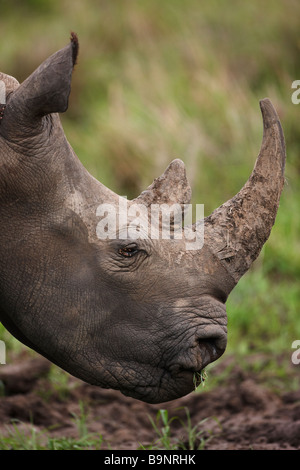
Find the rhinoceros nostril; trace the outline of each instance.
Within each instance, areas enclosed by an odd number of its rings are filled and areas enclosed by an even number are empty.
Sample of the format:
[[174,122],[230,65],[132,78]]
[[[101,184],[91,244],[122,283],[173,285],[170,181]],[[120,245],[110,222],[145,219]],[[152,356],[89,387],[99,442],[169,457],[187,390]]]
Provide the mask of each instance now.
[[226,339],[218,337],[213,337],[202,339],[204,338],[199,338],[197,341],[201,356],[202,362],[209,363],[214,361],[220,357],[224,353],[226,346]]
[[201,351],[205,350],[208,353],[212,356],[215,356],[217,351],[216,345],[214,340],[210,339],[204,339],[206,340],[200,339],[198,341],[198,346],[199,346]]

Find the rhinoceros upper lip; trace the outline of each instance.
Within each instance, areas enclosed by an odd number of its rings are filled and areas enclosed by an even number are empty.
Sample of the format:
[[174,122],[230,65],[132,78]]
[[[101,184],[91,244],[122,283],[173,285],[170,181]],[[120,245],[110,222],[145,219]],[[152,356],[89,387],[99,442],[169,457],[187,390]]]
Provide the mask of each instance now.
[[171,375],[175,375],[179,373],[186,372],[194,373],[196,372],[200,373],[207,365],[216,360],[224,353],[226,345],[226,335],[223,331],[222,334],[214,337],[200,338],[195,341],[194,344],[183,353],[177,363],[170,368]]

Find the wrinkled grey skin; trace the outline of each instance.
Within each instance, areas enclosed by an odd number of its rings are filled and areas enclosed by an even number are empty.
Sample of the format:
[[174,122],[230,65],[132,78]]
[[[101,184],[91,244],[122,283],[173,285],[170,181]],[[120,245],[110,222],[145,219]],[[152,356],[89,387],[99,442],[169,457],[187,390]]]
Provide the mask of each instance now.
[[[168,401],[193,391],[193,374],[221,356],[226,346],[226,317],[225,302],[230,292],[258,255],[269,234],[274,223],[284,179],[285,146],[281,128],[277,115],[268,99],[261,102],[264,125],[262,148],[251,177],[239,193],[205,219],[205,243],[201,250],[187,252],[184,238],[179,240],[135,240],[133,256],[124,256],[124,250],[133,240],[99,240],[95,231],[99,220],[96,216],[97,207],[104,202],[117,204],[118,196],[93,178],[81,164],[66,139],[57,113],[67,110],[73,69],[78,51],[78,39],[73,33],[70,44],[50,57],[21,85],[12,77],[0,73],[0,78],[6,85],[6,105],[0,127],[0,320],[16,338],[80,379],[102,387],[118,389],[124,394],[152,403]],[[183,163],[176,159],[153,184],[134,201],[148,206],[152,203],[189,203],[191,195]]]

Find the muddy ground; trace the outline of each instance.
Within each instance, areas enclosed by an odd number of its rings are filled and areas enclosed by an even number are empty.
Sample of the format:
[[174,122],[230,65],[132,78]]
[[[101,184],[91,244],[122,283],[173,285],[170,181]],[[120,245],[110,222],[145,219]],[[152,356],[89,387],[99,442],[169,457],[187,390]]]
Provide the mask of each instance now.
[[[78,426],[74,419],[74,415],[80,416],[80,402],[85,403],[86,423],[89,432],[101,434],[105,438],[101,448],[134,450],[139,448],[140,442],[145,446],[154,442],[157,437],[149,419],[149,414],[154,420],[159,408],[168,409],[169,417],[178,416],[186,423],[186,412],[184,407],[188,407],[193,426],[207,418],[199,427],[205,431],[202,437],[208,438],[204,449],[240,450],[245,449],[263,450],[300,449],[300,387],[283,387],[280,377],[268,373],[268,386],[262,374],[244,370],[232,358],[228,358],[213,368],[210,374],[216,376],[227,370],[226,376],[218,387],[211,390],[205,388],[173,402],[161,405],[150,405],[125,397],[121,393],[88,385],[67,375],[67,381],[64,391],[48,380],[47,376],[50,364],[42,358],[37,358],[35,363],[23,359],[21,367],[26,373],[18,373],[16,369],[5,374],[5,369],[11,366],[0,366],[0,380],[2,375],[2,395],[0,399],[0,435],[7,434],[10,425],[15,419],[23,433],[30,429],[33,423],[37,430],[47,430],[47,436],[78,437]],[[187,443],[187,435],[177,419],[172,424],[172,439]],[[297,382],[299,369],[291,367],[291,381]],[[39,366],[34,377],[30,377],[30,371]]]

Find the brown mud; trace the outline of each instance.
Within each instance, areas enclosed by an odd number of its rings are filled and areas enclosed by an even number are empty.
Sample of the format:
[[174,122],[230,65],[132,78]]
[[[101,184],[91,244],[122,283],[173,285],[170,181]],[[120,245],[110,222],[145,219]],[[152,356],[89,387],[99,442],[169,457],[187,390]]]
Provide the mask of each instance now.
[[[233,358],[228,358],[222,361],[212,369],[211,374],[217,377],[227,367],[229,371],[219,385],[212,388],[208,386],[187,396],[169,403],[157,405],[150,405],[124,396],[119,392],[88,385],[68,375],[64,390],[48,379],[50,364],[42,358],[38,357],[35,362],[28,363],[28,358],[17,366],[0,366],[0,378],[2,385],[2,396],[0,396],[0,437],[8,434],[14,422],[24,434],[34,426],[36,430],[46,432],[49,437],[78,437],[78,427],[74,416],[81,416],[80,403],[84,404],[86,425],[89,433],[103,435],[102,449],[137,450],[141,444],[146,447],[156,441],[157,436],[150,421],[149,416],[155,419],[159,409],[167,409],[169,418],[175,415],[187,424],[186,408],[188,409],[192,425],[202,429],[205,440],[204,449],[211,450],[293,450],[300,449],[300,388],[295,385],[291,387],[284,387],[279,376],[271,377],[268,371],[268,383],[252,370],[246,371],[236,364]],[[178,418],[171,423],[171,441],[188,442],[188,436]],[[299,384],[298,378],[300,370],[291,366],[291,381]],[[27,373],[21,374],[22,368]],[[11,372],[10,367],[15,367]]]

